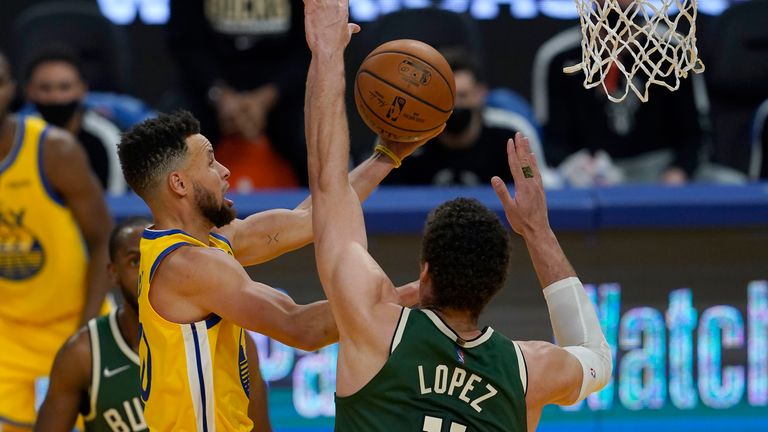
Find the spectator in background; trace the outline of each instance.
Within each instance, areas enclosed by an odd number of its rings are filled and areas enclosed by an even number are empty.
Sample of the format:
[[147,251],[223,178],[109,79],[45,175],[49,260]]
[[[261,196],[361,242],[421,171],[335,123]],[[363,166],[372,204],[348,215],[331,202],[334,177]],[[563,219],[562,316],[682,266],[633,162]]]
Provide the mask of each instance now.
[[[648,102],[642,103],[632,92],[620,103],[610,102],[601,86],[591,90],[583,89],[583,74],[565,75],[562,68],[581,62],[581,30],[576,26],[555,36],[540,48],[535,59],[533,75],[533,103],[537,119],[543,127],[545,151],[550,162],[560,166],[561,173],[574,185],[585,186],[626,182],[662,182],[668,184],[681,184],[689,182],[699,166],[702,147],[702,127],[699,120],[709,114],[698,110],[697,99],[702,98],[703,82],[694,83],[702,77],[695,74],[681,81],[679,89],[675,93],[655,85],[651,90]],[[624,78],[615,67],[605,80],[609,91],[613,88],[623,90]],[[638,74],[633,79],[641,79]]]
[[41,52],[30,59],[25,69],[25,95],[27,100],[46,122],[66,130],[78,138],[86,152],[92,169],[98,178],[103,188],[111,195],[123,195],[127,188],[121,171],[117,154],[117,145],[120,139],[120,132],[117,126],[93,110],[86,108],[83,104],[88,89],[79,59],[65,47],[55,47]]
[[0,424],[0,428],[5,432],[31,429],[35,419],[35,408],[47,387],[47,376],[57,350],[72,333],[100,311],[108,284],[107,271],[107,243],[111,225],[111,220],[97,180],[89,168],[85,152],[72,135],[37,118],[11,115],[7,111],[15,87],[6,58],[0,53],[0,300]]
[[259,137],[264,134],[270,139],[267,143],[290,164],[301,184],[306,184],[306,152],[303,129],[304,86],[309,58],[304,36],[303,19],[303,5],[301,0],[257,0],[249,2],[234,2],[226,0],[171,0],[171,17],[169,23],[170,47],[181,72],[185,103],[201,121],[202,132],[217,144],[220,137],[233,137],[235,144],[243,139],[263,142]]
[[388,184],[427,185],[449,186],[460,185],[468,186],[489,185],[492,176],[501,176],[506,182],[511,182],[506,156],[506,142],[518,131],[497,124],[490,126],[485,115],[487,109],[485,102],[488,91],[480,66],[471,54],[462,49],[443,52],[453,71],[456,84],[456,94],[454,111],[446,123],[445,130],[428,144],[417,150],[410,158],[408,163],[393,171],[385,181]]

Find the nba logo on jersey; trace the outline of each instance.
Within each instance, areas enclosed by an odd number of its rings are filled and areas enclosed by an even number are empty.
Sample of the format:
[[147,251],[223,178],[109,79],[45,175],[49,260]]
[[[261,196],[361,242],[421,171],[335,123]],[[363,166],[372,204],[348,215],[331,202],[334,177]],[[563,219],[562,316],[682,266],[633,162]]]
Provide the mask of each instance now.
[[465,363],[465,356],[463,351],[459,348],[457,348],[457,358],[460,363],[463,364]]

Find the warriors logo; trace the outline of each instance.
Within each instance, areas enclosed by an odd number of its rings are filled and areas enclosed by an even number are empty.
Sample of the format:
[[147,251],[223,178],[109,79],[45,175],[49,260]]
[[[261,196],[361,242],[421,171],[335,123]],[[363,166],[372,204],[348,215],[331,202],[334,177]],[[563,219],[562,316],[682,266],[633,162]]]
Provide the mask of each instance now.
[[31,278],[41,271],[45,261],[45,253],[40,242],[33,232],[23,224],[26,209],[16,211],[1,209],[0,214],[0,278],[19,281]]

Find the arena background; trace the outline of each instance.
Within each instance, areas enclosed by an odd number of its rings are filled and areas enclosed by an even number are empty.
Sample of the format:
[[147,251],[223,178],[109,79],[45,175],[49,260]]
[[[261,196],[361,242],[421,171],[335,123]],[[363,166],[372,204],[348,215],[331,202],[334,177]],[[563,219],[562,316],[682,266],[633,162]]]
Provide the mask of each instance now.
[[[585,283],[590,284],[606,334],[617,354],[614,383],[578,408],[568,410],[551,406],[545,413],[539,431],[675,431],[683,428],[701,431],[768,431],[768,285],[768,238],[768,187],[760,185],[745,188],[686,187],[673,190],[660,187],[619,188],[608,190],[568,190],[551,192],[552,220],[565,250]],[[473,11],[482,30],[491,87],[505,86],[529,97],[533,56],[540,44],[560,30],[576,24],[572,1],[486,0],[444,0],[435,5]],[[270,384],[270,413],[277,431],[332,431],[335,346],[313,353],[302,353],[258,336],[263,372]],[[398,284],[418,277],[419,229],[427,210],[441,200],[460,194],[470,194],[499,210],[489,190],[389,190],[378,191],[366,206],[373,255]],[[103,14],[126,28],[130,37],[131,75],[142,77],[140,85],[125,90],[156,106],[163,106],[164,98],[171,97],[177,75],[165,51],[163,23],[167,20],[167,0],[100,0]],[[484,314],[483,321],[512,338],[550,340],[552,336],[544,303],[522,241],[514,242],[509,284]],[[248,270],[254,279],[283,288],[302,303],[322,298],[316,274],[311,246],[270,263]],[[351,0],[352,19],[364,24],[389,10],[431,4],[428,0]],[[303,190],[235,198],[241,215],[273,206],[289,207],[300,202]],[[730,2],[701,0],[699,23],[701,53],[706,64],[708,56],[709,25]],[[1,0],[0,28],[9,29],[14,16],[35,0]],[[126,198],[110,201],[117,218],[147,211],[137,199]],[[349,51],[348,70],[354,71],[367,50],[365,37],[356,38]],[[353,136],[366,137],[356,113],[352,118]],[[8,51],[12,44],[6,31],[1,31],[0,47]]]

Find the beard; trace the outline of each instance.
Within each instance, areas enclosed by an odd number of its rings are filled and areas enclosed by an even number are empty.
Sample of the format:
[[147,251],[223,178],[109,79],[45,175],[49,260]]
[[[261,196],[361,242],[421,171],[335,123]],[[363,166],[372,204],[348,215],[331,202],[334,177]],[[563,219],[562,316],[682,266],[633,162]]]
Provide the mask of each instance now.
[[195,202],[202,215],[212,224],[218,228],[227,225],[235,219],[236,214],[234,209],[225,205],[224,203],[217,203],[214,194],[198,185],[193,183],[195,194]]

